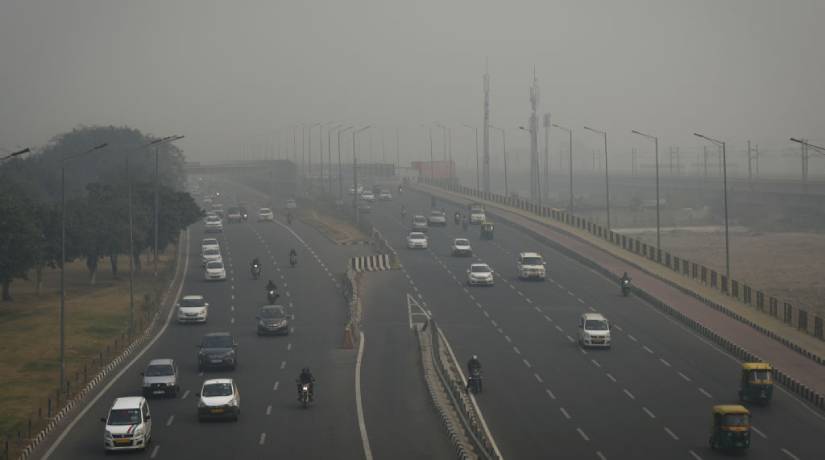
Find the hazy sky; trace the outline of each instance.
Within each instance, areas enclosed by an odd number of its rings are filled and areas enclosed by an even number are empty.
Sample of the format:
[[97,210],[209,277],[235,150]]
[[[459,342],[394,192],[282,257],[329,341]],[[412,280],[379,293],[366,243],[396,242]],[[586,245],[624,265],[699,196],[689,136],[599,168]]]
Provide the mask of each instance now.
[[825,75],[825,0],[695,0],[553,1],[317,0],[313,1],[233,0],[0,0],[0,148],[42,145],[55,134],[83,124],[125,124],[156,135],[185,134],[181,146],[193,160],[232,156],[243,149],[273,149],[278,129],[303,122],[336,121],[383,126],[394,152],[394,127],[402,128],[402,150],[419,156],[424,136],[419,124],[437,121],[453,126],[456,155],[470,146],[472,132],[461,125],[482,123],[482,75],[487,57],[492,81],[492,121],[508,130],[508,144],[523,149],[528,137],[517,128],[529,115],[528,89],[535,66],[541,88],[541,112],[552,112],[554,121],[576,128],[576,144],[600,149],[600,138],[580,130],[584,124],[608,130],[613,152],[648,146],[628,133],[632,128],[661,135],[663,143],[699,149],[702,144],[690,134],[696,130],[740,145],[749,138],[766,146],[786,147],[790,135],[824,141]]

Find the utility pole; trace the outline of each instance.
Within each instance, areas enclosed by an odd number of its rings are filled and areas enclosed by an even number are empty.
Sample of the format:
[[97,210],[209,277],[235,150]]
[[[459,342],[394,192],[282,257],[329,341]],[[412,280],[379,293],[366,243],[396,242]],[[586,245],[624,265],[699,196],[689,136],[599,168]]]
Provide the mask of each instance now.
[[[568,215],[572,216],[574,211],[573,177],[573,133],[572,129],[553,123],[550,125],[567,132],[569,136],[569,157],[568,161],[569,175],[569,196]],[[560,153],[560,165],[561,163],[561,151]]]
[[483,108],[483,169],[483,191],[489,193],[490,189],[490,135],[489,131],[490,125],[490,78],[487,64],[485,64],[485,72],[483,76],[484,105]]
[[703,157],[704,165],[703,163],[704,169],[704,177],[707,178],[708,174],[708,155],[707,146],[703,146]]
[[606,213],[607,223],[606,227],[609,232],[611,227],[610,210],[609,180],[608,169],[608,156],[607,135],[606,131],[597,130],[586,126],[583,128],[597,134],[602,135],[604,140],[605,164],[605,187],[606,209]]
[[542,181],[543,195],[546,202],[549,202],[550,196],[550,155],[549,151],[550,139],[551,113],[545,113],[543,117],[543,125],[545,129],[545,136],[544,145],[545,149],[544,154],[544,180]]
[[636,163],[637,159],[637,152],[636,148],[632,148],[631,154],[632,158],[632,163],[631,161],[632,167],[632,175],[636,177],[637,171],[637,167]]

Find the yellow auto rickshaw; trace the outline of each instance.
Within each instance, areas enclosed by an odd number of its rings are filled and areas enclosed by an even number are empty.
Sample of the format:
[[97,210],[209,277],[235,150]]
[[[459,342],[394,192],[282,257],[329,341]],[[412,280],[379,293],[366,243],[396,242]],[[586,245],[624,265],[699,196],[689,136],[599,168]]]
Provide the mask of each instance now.
[[766,404],[771,400],[773,391],[772,367],[769,363],[754,362],[742,364],[740,386],[738,393],[740,402],[751,401]]
[[717,405],[712,408],[713,416],[709,444],[712,450],[744,450],[750,447],[750,433],[751,429],[750,416],[748,409],[740,405]]
[[492,240],[494,235],[494,227],[492,223],[486,221],[481,224],[480,229],[480,235],[482,239]]

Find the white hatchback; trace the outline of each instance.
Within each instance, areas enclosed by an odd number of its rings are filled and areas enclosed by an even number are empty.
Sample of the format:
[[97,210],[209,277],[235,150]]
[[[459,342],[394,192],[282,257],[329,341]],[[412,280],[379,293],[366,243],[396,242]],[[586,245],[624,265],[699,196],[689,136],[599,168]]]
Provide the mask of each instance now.
[[232,379],[212,379],[205,381],[200,392],[197,395],[199,398],[197,406],[198,417],[200,421],[210,417],[228,417],[237,422],[240,412],[240,395],[237,386]]
[[143,397],[137,396],[117,398],[110,409],[108,415],[100,420],[105,423],[104,442],[105,451],[130,450],[144,450],[151,441],[152,420],[147,400]]
[[266,221],[274,221],[274,215],[271,209],[267,208],[260,208],[258,212],[258,220],[259,222]]
[[473,286],[477,285],[494,286],[494,278],[493,271],[489,265],[482,263],[472,263],[467,271],[468,280],[467,278],[468,285]]
[[598,313],[585,313],[580,316],[578,327],[579,343],[584,347],[611,347],[611,340],[610,325],[607,319],[602,315]]

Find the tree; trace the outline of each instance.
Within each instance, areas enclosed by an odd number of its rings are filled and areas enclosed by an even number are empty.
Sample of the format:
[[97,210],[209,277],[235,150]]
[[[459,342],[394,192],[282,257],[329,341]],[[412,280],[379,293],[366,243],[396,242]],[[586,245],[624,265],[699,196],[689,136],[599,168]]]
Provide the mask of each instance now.
[[27,273],[37,262],[37,255],[43,240],[42,236],[32,212],[32,202],[23,192],[19,186],[10,182],[0,182],[0,284],[2,284],[2,301],[11,301],[10,286],[13,279],[18,278],[26,279]]

